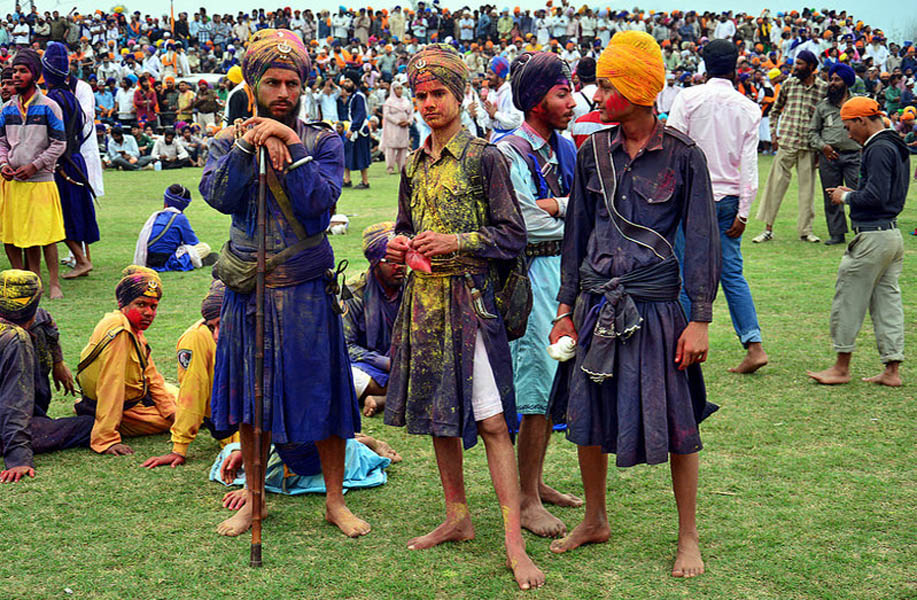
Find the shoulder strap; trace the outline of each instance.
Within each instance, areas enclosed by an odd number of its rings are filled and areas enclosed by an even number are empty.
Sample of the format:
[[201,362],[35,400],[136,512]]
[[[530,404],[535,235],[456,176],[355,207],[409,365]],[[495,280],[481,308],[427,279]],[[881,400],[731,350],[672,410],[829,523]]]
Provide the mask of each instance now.
[[469,180],[475,194],[484,195],[483,177],[481,163],[483,151],[489,144],[484,139],[474,138],[466,145],[461,161],[465,168],[465,172],[470,174]]
[[594,110],[595,104],[582,90],[579,92],[589,107],[590,111]]
[[268,185],[279,207],[298,240],[303,240],[308,237],[305,230],[293,212],[291,204],[276,175],[274,168],[266,168]]
[[148,248],[160,240],[166,234],[173,224],[179,213],[172,213],[171,217],[164,227],[156,237],[146,243]]
[[612,128],[595,132],[591,137],[593,144],[593,151],[605,203],[610,219],[617,229],[628,239],[653,251],[656,256],[663,260],[674,254],[673,248],[664,237],[652,229],[632,222],[624,218],[617,210],[614,202],[616,193],[617,179],[611,154],[611,136],[616,129]]
[[553,196],[563,196],[560,192],[560,183],[557,178],[556,171],[550,163],[542,163],[541,156],[533,148],[529,141],[515,134],[510,134],[501,139],[508,144],[525,160],[535,185],[538,190],[538,199]]
[[[79,383],[79,375],[94,362],[111,342],[119,335],[124,332],[128,331],[126,327],[122,326],[118,326],[107,332],[103,339],[99,341],[87,357],[80,361],[77,368],[76,378]],[[141,377],[143,384],[143,391],[141,398],[146,397],[148,390],[148,382],[145,375],[145,370],[147,363],[146,357],[139,344],[136,338],[128,332],[128,335],[133,345],[139,361],[141,369]]]

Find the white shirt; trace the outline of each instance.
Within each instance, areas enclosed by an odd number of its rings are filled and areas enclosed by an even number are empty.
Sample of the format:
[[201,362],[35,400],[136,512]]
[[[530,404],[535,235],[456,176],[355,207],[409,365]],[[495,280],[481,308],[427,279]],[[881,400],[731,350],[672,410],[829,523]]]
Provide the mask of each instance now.
[[681,92],[683,88],[673,85],[666,85],[657,97],[657,106],[659,111],[663,113],[668,113],[671,109],[677,95]]
[[123,87],[119,87],[115,95],[115,102],[119,119],[125,120],[129,119],[133,116],[134,112],[133,98],[136,88],[130,88],[126,91]]
[[736,25],[730,20],[728,19],[724,22],[717,22],[713,35],[713,39],[731,39],[736,33]]
[[521,125],[524,119],[524,114],[513,105],[512,95],[510,83],[507,81],[502,84],[496,92],[496,97],[494,102],[497,107],[497,111],[491,119],[491,127],[497,135],[498,134],[515,129]]
[[584,86],[580,91],[573,93],[576,104],[573,110],[573,118],[571,119],[569,127],[572,127],[574,121],[581,116],[593,110],[592,104],[597,87],[594,83]]
[[734,89],[730,81],[720,78],[713,78],[705,84],[687,88],[677,95],[668,116],[667,125],[689,135],[706,155],[715,200],[719,202],[723,197],[734,195],[739,197],[738,216],[747,218],[758,188],[757,148],[759,139],[758,134],[761,112],[757,105]]

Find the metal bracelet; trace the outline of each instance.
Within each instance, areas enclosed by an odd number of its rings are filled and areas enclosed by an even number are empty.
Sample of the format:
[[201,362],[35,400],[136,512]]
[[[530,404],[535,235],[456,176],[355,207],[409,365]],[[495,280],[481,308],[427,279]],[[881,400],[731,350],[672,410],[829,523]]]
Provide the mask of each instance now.
[[572,317],[573,313],[571,310],[567,312],[557,316],[551,321],[552,325],[557,323],[562,320],[568,317]]
[[245,153],[254,156],[255,152],[255,147],[240,138],[235,141],[234,146],[236,147]]
[[307,156],[301,159],[300,159],[286,167],[285,171],[288,173],[293,170],[310,162],[313,160],[313,156]]
[[748,219],[747,217],[737,216],[737,219],[742,223],[747,225]]

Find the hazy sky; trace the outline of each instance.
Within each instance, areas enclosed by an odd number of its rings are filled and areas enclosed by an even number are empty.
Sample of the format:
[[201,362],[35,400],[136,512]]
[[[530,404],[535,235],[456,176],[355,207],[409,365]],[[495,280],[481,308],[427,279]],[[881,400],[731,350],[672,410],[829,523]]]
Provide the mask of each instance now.
[[[914,0],[872,0],[864,2],[840,2],[823,0],[819,3],[809,0],[808,4],[820,8],[827,6],[836,10],[846,10],[871,25],[880,27],[892,38],[900,41],[905,32],[913,36],[917,29],[917,11],[907,11],[905,6],[914,6]],[[613,7],[617,10],[629,10],[637,5],[646,10],[680,10],[717,11],[728,10],[758,14],[765,6],[773,12],[796,9],[806,5],[807,1],[778,0],[772,3],[749,0],[689,0],[685,1],[657,0],[605,3],[599,1],[591,2],[585,0],[588,5]],[[291,0],[221,0],[217,2],[210,0],[175,0],[175,13],[182,11],[192,13],[202,5],[210,11],[227,12],[250,11],[254,7],[263,7],[268,10],[281,6],[289,6],[302,9],[335,8],[341,3],[356,8],[367,5],[348,0],[342,2],[310,0],[295,2]],[[39,10],[57,10],[64,12],[75,6],[83,13],[96,9],[109,10],[118,3],[114,0],[82,0],[78,3],[55,0],[35,0]],[[516,6],[529,9],[542,8],[545,0],[509,0],[482,2],[471,0],[440,0],[443,6],[458,8],[465,6],[475,7],[486,3],[509,8]],[[168,14],[169,4],[167,0],[140,3],[128,1],[124,3],[130,11],[139,10],[144,13]],[[410,5],[413,0],[364,0],[374,8],[392,8],[395,4]],[[10,11],[15,4],[15,0],[0,0],[0,10]],[[572,3],[576,6],[582,5],[575,0]],[[27,0],[21,0],[23,5],[27,6]]]

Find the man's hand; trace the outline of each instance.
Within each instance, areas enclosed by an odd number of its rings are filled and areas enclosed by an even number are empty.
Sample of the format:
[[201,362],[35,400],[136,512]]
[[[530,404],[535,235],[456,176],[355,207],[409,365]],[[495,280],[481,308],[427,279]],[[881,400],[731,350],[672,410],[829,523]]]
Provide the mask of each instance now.
[[822,149],[822,153],[827,160],[832,161],[836,160],[839,156],[837,152],[833,148],[830,144],[825,144]]
[[240,450],[235,450],[226,458],[221,466],[220,472],[221,480],[227,484],[231,484],[237,477],[239,471],[243,464],[243,458]]
[[4,179],[8,181],[12,180],[15,176],[15,170],[8,164],[4,164],[0,169],[0,174]]
[[283,171],[288,165],[292,163],[292,158],[287,145],[277,137],[269,137],[263,144],[267,149],[271,164],[275,171]]
[[734,221],[730,228],[726,230],[725,235],[728,237],[733,239],[738,238],[743,234],[746,227],[746,222],[744,222],[737,216]]
[[289,127],[278,121],[270,118],[260,117],[252,117],[243,122],[243,127],[251,127],[242,138],[247,142],[255,146],[259,146],[264,145],[267,139],[271,137],[277,137],[282,142],[286,144],[293,144],[301,141],[295,131]]
[[246,504],[248,497],[247,489],[239,489],[228,492],[224,495],[222,503],[223,507],[232,510],[239,510]]
[[556,216],[559,212],[559,203],[555,198],[551,197],[552,198],[545,198],[536,200],[536,205],[547,213],[552,216]]
[[406,127],[410,125],[410,122],[406,120],[403,120],[399,122],[399,126],[402,127]]
[[413,239],[411,243],[411,247],[418,252],[428,257],[432,257],[457,252],[459,248],[459,242],[456,234],[445,234],[428,231],[424,231]]
[[396,263],[403,264],[405,259],[405,255],[411,248],[411,240],[403,235],[397,235],[389,241],[387,248],[386,259],[391,262]]
[[152,469],[159,466],[165,466],[167,465],[173,468],[185,464],[186,460],[185,457],[179,454],[173,452],[168,454],[149,458],[140,466],[142,467]]
[[485,109],[491,119],[493,118],[497,111],[497,105],[492,102],[486,99],[483,103]]
[[62,386],[65,394],[76,395],[74,380],[72,374],[69,369],[63,361],[54,363],[52,370],[52,376],[55,386],[56,391],[60,391]]
[[847,192],[853,191],[852,189],[845,186],[839,186],[832,188],[827,188],[826,191],[829,194],[832,204],[837,205],[843,204],[844,200],[844,194]]
[[[571,337],[574,341],[578,341],[578,336],[571,316],[567,316],[555,323],[549,335],[549,343],[554,344],[562,337],[567,336]],[[565,313],[572,312],[572,306],[565,304],[559,304],[557,315],[560,315]]]
[[20,481],[25,476],[34,478],[35,474],[34,468],[26,466],[19,466],[4,470],[0,474],[0,483],[15,483]]
[[17,180],[24,181],[31,179],[37,172],[39,170],[31,163],[18,168],[15,172],[15,177]]
[[130,446],[120,443],[118,443],[113,445],[103,452],[103,454],[118,456],[126,456],[134,454],[134,452]]
[[708,323],[702,322],[691,321],[682,333],[678,340],[676,350],[675,361],[679,366],[679,370],[683,370],[692,364],[701,363],[706,360],[709,347],[708,340]]

